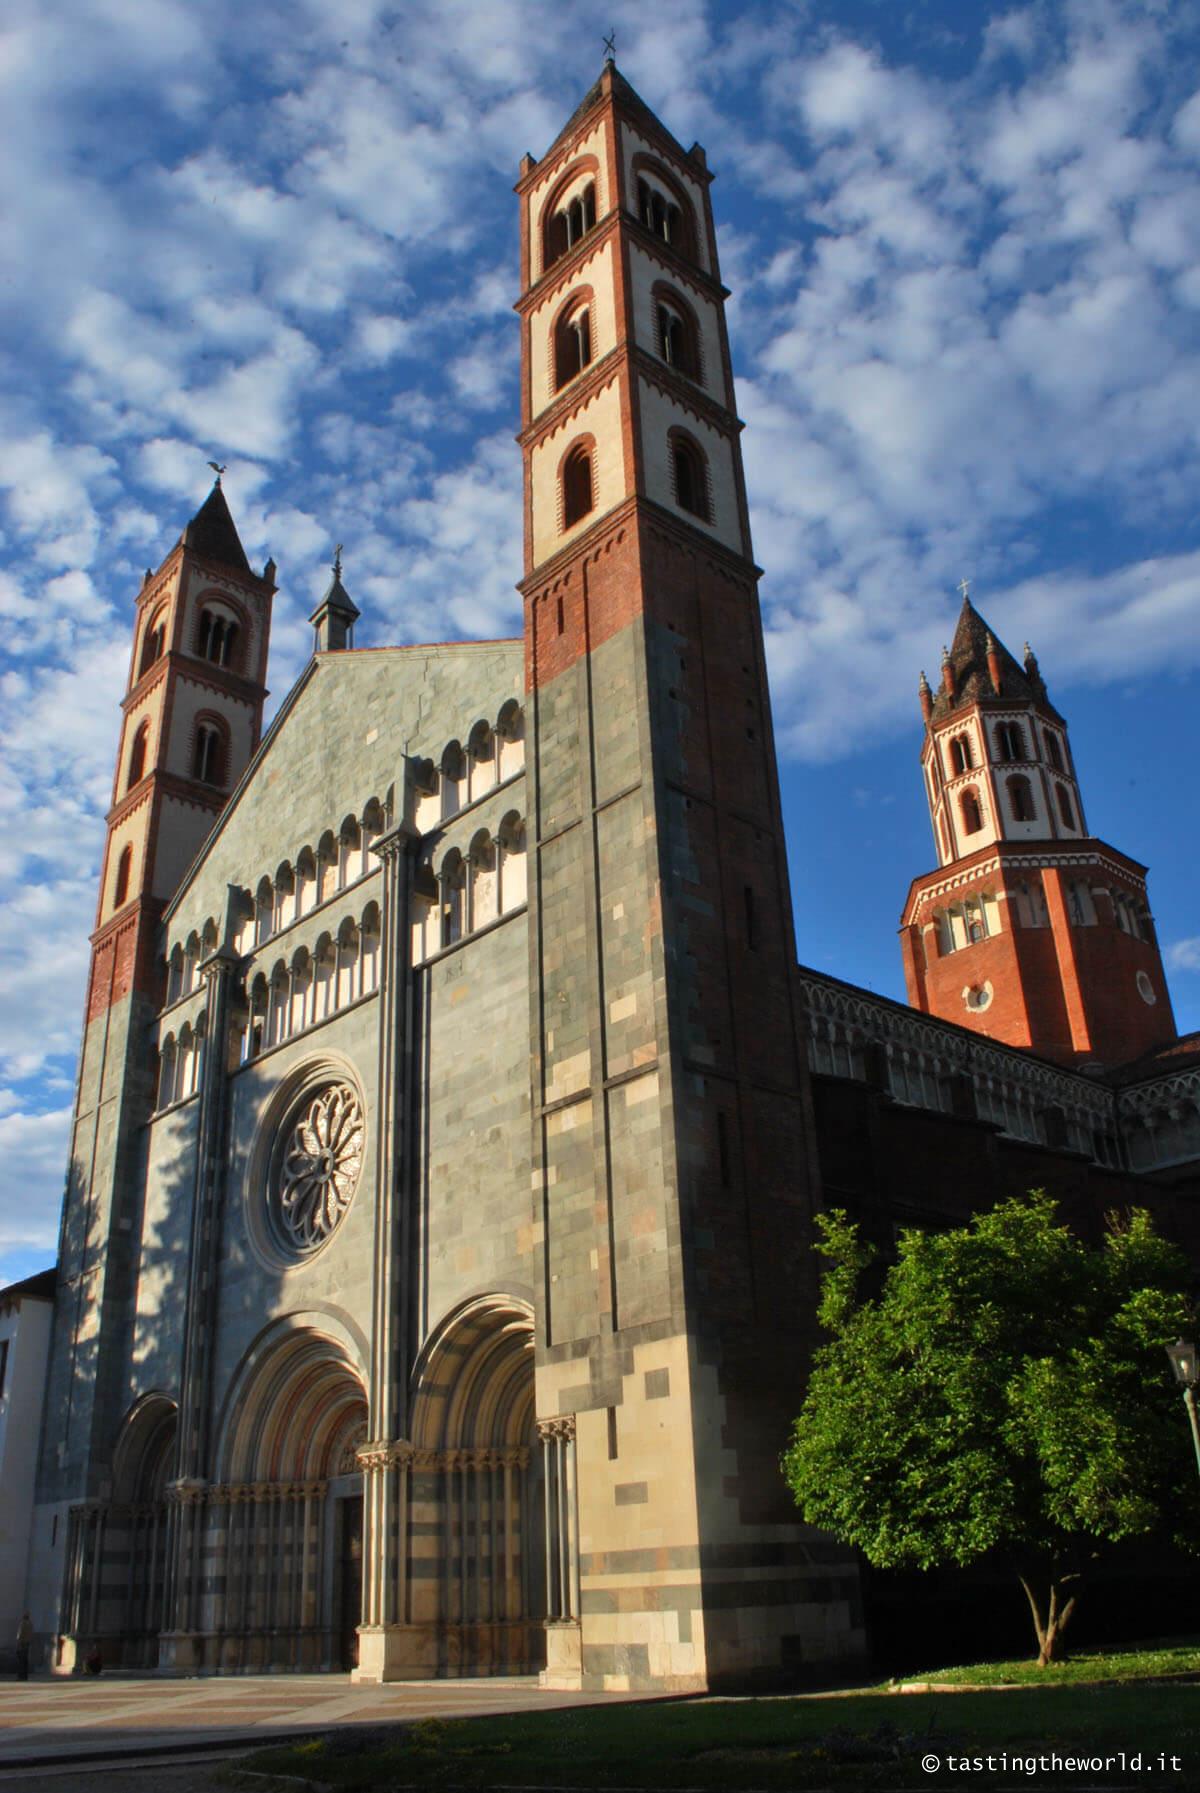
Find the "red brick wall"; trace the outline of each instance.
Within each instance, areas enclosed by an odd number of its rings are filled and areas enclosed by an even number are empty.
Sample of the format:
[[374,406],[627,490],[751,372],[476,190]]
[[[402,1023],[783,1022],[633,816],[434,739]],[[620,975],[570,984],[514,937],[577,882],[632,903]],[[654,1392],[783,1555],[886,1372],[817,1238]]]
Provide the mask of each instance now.
[[630,503],[608,521],[608,526],[587,542],[581,553],[557,563],[550,576],[527,585],[525,613],[526,690],[549,684],[582,657],[632,622],[642,611],[642,579],[637,536]]
[[161,1002],[164,971],[156,952],[157,931],[163,908],[162,903],[143,900],[115,926],[94,940],[86,1007],[86,1022],[90,1022],[135,990],[157,1004]]
[[[1086,875],[1089,882],[1108,875],[1097,867],[1044,867],[1041,874],[1050,926],[1021,928],[1015,901],[1004,904],[1002,932],[925,964],[925,941],[936,956],[936,934],[924,935],[916,922],[901,930],[909,1002],[915,1007],[1012,1046],[1026,1047],[1068,1065],[1094,1060],[1107,1065],[1126,1062],[1176,1036],[1173,1016],[1158,948],[1119,929],[1106,902],[1097,901],[1098,919],[1093,925],[1077,926],[1070,920],[1065,889],[1066,876]],[[964,987],[991,982],[994,999],[985,1010],[970,1010],[962,999]],[[1139,969],[1149,977],[1158,1001],[1146,1004],[1135,986]],[[952,893],[954,902],[977,892],[966,884]],[[995,883],[995,873],[976,888]],[[924,913],[914,903],[909,912]],[[944,871],[932,876],[941,883]]]
[[[1104,1063],[1120,1063],[1136,1057],[1153,1047],[1177,1037],[1170,998],[1157,948],[1120,930],[1115,924],[1073,928],[1075,956],[1086,1005],[1094,1054]],[[1137,972],[1145,971],[1158,998],[1154,1005],[1146,1004],[1136,989]]]

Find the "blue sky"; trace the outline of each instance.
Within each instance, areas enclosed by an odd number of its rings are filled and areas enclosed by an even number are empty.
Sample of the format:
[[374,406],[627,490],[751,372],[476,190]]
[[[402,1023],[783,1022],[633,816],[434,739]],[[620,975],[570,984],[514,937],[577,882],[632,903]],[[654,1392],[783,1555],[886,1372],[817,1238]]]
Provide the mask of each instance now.
[[234,5],[227,0],[11,0],[0,48],[0,91],[11,149],[0,225],[0,518],[4,660],[2,941],[0,1281],[53,1257],[90,926],[135,593],[207,492],[209,458],[228,462],[225,486],[251,560],[280,563],[270,682],[276,703],[302,668],[334,541],[342,541],[363,644],[517,633],[520,571],[515,176],[522,151],[542,152],[601,67],[603,29],[616,27],[619,66],[684,144],[700,139],[719,178],[714,192],[763,595],[802,959],[891,995],[903,995],[895,927],[909,879],[933,861],[918,773],[917,677],[952,631],[960,577],[1010,648],[1029,637],[1071,730],[1091,829],[1147,863],[1181,1028],[1200,1027],[1195,721],[1200,693],[1200,406],[1200,23],[1194,6],[1097,0],[1026,5],[858,3],[583,5],[469,0]]

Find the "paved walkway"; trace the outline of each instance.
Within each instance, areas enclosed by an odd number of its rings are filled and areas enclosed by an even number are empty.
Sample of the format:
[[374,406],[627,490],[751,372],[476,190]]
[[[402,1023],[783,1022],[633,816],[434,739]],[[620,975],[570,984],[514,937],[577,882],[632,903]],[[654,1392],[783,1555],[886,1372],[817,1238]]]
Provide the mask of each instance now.
[[535,1678],[498,1678],[395,1683],[384,1686],[352,1685],[347,1675],[291,1675],[167,1680],[111,1674],[96,1679],[36,1677],[28,1683],[0,1682],[0,1772],[17,1766],[211,1746],[226,1742],[249,1748],[279,1736],[356,1724],[385,1724],[432,1717],[457,1717],[619,1702],[637,1695],[556,1693],[539,1690]]

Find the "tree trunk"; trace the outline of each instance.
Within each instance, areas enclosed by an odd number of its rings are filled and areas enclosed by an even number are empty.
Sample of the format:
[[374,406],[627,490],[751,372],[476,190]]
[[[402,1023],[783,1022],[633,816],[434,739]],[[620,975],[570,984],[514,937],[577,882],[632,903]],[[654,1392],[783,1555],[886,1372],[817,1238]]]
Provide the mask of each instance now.
[[1038,1596],[1032,1575],[1018,1570],[1019,1579],[1029,1602],[1038,1643],[1038,1665],[1042,1667],[1065,1659],[1064,1635],[1077,1606],[1081,1576],[1077,1571],[1061,1572],[1056,1561],[1051,1567],[1047,1594],[1044,1603]]

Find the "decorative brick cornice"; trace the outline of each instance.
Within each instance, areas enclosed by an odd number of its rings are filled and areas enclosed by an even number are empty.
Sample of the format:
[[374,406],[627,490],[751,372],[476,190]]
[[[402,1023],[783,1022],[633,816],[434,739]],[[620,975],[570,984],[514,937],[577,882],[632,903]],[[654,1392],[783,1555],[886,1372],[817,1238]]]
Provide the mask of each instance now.
[[232,573],[226,565],[208,558],[185,544],[184,548],[189,564],[199,570],[217,586],[233,593],[248,591],[257,595],[273,595],[277,589],[275,583],[251,571]]
[[636,495],[629,495],[618,504],[609,509],[552,555],[539,563],[517,584],[517,589],[527,600],[537,598],[550,589],[555,581],[590,553],[599,552],[607,543],[626,531],[638,508],[639,501]]
[[643,519],[651,530],[689,554],[703,555],[710,564],[740,584],[761,578],[762,569],[711,534],[648,498],[632,494],[604,513],[596,522],[530,571],[516,586],[527,601],[545,595],[582,559],[602,552],[607,543],[637,518]]
[[629,361],[641,376],[663,396],[673,400],[698,421],[706,422],[721,434],[734,438],[744,430],[744,422],[707,393],[701,385],[674,369],[644,348],[630,345]]
[[609,211],[582,237],[543,271],[534,284],[525,291],[514,305],[514,310],[523,318],[540,309],[544,302],[553,297],[555,289],[560,283],[565,289],[578,279],[582,269],[594,254],[618,234],[622,214],[614,202]]
[[666,272],[682,281],[689,281],[696,292],[720,305],[730,296],[730,290],[697,263],[673,248],[631,211],[623,213],[630,240],[650,254]]
[[256,708],[265,694],[261,684],[227,668],[222,668],[178,649],[168,649],[135,683],[121,700],[121,710],[126,713],[142,704],[158,683],[171,674],[191,684],[230,698],[252,709]]
[[165,904],[162,899],[135,894],[127,903],[89,936],[89,943],[94,951],[110,944],[126,933],[134,931],[144,923],[156,928]]
[[912,882],[902,913],[901,926],[912,925],[927,902],[973,885],[990,875],[1054,868],[1076,871],[1090,867],[1101,868],[1124,880],[1141,895],[1145,892],[1146,867],[1096,838],[1088,836],[1075,841],[1002,841],[989,843],[970,856],[952,861],[950,866],[926,873]]
[[575,244],[553,262],[521,296],[513,307],[519,316],[525,317],[538,310],[560,282],[567,284],[578,276],[581,269],[594,252],[622,229],[671,277],[689,285],[696,294],[720,305],[729,295],[729,289],[691,259],[675,250],[640,220],[634,212],[621,209],[615,205]]
[[193,806],[216,814],[224,807],[229,794],[226,790],[152,767],[150,771],[107,812],[105,819],[109,828],[120,822],[159,793],[172,796]]
[[625,358],[623,348],[618,345],[563,387],[553,400],[515,439],[521,447],[532,447],[551,440],[604,390],[618,382]]

